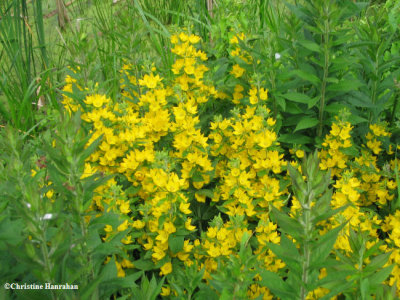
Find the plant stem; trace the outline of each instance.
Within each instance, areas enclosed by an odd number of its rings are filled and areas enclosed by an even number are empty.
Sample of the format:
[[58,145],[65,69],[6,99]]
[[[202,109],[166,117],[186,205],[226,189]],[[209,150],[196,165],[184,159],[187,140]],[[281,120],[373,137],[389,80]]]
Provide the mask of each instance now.
[[[41,240],[42,238],[41,245],[41,249],[45,266],[47,275],[45,276],[48,278],[46,278],[48,282],[52,282],[51,273],[52,268],[51,264],[49,260],[49,254],[47,248],[45,233],[45,230],[41,230]],[[53,299],[57,299],[54,293],[54,290],[52,290],[51,293],[51,298]]]
[[324,71],[321,90],[321,97],[319,111],[319,126],[317,135],[320,137],[322,136],[323,124],[323,117],[325,104],[326,98],[325,100],[326,85],[329,72],[328,73],[329,65],[329,44],[328,46],[329,40],[329,21],[325,19],[324,25],[325,23],[324,30],[323,40],[324,50]]
[[[379,62],[378,52],[377,50],[375,58],[375,62],[374,67],[375,65],[374,80],[372,90],[371,101],[372,99],[372,104],[374,104],[375,105],[377,97],[378,82],[379,78],[378,74]],[[372,112],[370,109],[369,114],[369,124],[371,124],[372,120]]]
[[309,207],[303,207],[304,213],[304,226],[306,238],[304,242],[303,250],[304,254],[303,253],[302,275],[302,280],[303,284],[301,288],[300,295],[300,299],[305,300],[308,292],[305,286],[308,282],[308,269],[309,269],[311,250],[310,252],[309,238],[311,231],[311,212]]
[[[300,292],[300,299],[305,300],[307,296],[308,292],[306,285],[308,284],[310,257],[311,257],[310,240],[312,239],[312,235],[313,231],[311,219],[311,206],[313,199],[313,190],[311,178],[308,178],[307,187],[307,191],[305,194],[304,202],[306,202],[302,205],[303,215],[303,222],[305,238],[303,248],[302,276],[302,284]],[[310,174],[306,175],[310,177]]]

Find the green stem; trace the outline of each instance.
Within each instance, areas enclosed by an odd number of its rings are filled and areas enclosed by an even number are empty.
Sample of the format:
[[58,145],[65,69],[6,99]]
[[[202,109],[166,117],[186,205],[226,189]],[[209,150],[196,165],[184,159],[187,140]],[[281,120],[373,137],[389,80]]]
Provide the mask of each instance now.
[[[378,81],[379,76],[378,75],[379,61],[378,54],[378,50],[377,53],[375,61],[375,72],[374,76],[375,78],[373,84],[371,98],[373,104],[377,103],[376,102],[377,97]],[[371,124],[372,120],[372,112],[370,109],[369,114],[369,124]]]
[[390,127],[393,126],[393,121],[395,116],[396,108],[397,110],[398,98],[397,94],[396,92],[395,97],[394,103],[393,107],[390,120]]
[[[41,236],[40,234],[41,242],[41,250],[43,257],[44,264],[45,266],[46,272],[45,276],[47,277],[46,280],[48,282],[52,282],[52,275],[51,277],[52,269],[53,269],[49,258],[49,253],[47,247],[46,238],[45,234],[46,230],[44,228],[40,228],[41,230]],[[51,298],[54,300],[56,299],[56,296],[54,291],[52,289],[51,294]]]
[[308,291],[305,286],[307,285],[308,281],[308,272],[310,261],[311,254],[309,242],[310,235],[312,227],[311,220],[311,212],[309,207],[303,207],[304,213],[304,226],[306,238],[303,248],[304,255],[303,253],[302,274],[302,280],[303,284],[301,288],[300,294],[300,298],[301,300],[305,300],[307,296],[308,292]]
[[319,112],[319,126],[317,135],[320,137],[322,136],[323,126],[323,117],[325,104],[326,100],[325,97],[327,80],[328,76],[329,62],[329,49],[328,45],[329,41],[329,24],[328,20],[325,20],[325,24],[324,28],[325,28],[323,37],[324,53],[324,70],[322,83],[321,90],[321,96]]
[[[270,73],[271,75],[270,79],[272,90],[274,91],[276,86],[275,83],[275,74],[272,70]],[[274,119],[277,119],[277,106],[276,99],[277,98],[273,97],[273,113]]]
[[[312,235],[313,231],[311,217],[311,207],[313,199],[313,190],[311,178],[308,178],[307,187],[307,191],[305,195],[304,201],[304,205],[302,205],[303,215],[303,222],[305,238],[303,248],[302,276],[302,281],[303,285],[301,286],[300,295],[300,300],[305,300],[307,296],[308,292],[306,285],[308,284],[309,270],[310,260],[311,256],[310,241],[312,239]],[[307,174],[307,177],[311,175]]]

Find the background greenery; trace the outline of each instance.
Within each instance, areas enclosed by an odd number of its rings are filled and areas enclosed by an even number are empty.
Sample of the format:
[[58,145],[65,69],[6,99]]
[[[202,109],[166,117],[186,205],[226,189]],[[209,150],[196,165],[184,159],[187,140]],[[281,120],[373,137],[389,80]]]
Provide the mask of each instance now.
[[[80,282],[79,294],[69,294],[70,299],[85,299],[129,295],[120,290],[128,289],[138,299],[156,299],[164,280],[140,271],[124,278],[108,278],[114,263],[102,268],[103,254],[114,249],[98,249],[98,255],[91,256],[89,249],[99,245],[93,236],[106,220],[87,226],[80,216],[95,188],[108,178],[100,176],[81,181],[79,171],[89,153],[84,150],[88,135],[81,127],[79,116],[70,118],[64,113],[60,100],[65,76],[72,70],[81,70],[74,75],[81,85],[108,95],[112,100],[121,97],[119,72],[124,64],[131,64],[138,78],[156,66],[161,74],[172,77],[171,67],[174,62],[170,42],[171,34],[184,30],[198,34],[207,46],[210,66],[215,71],[213,79],[215,86],[229,95],[237,84],[247,82],[268,88],[271,113],[276,120],[279,139],[284,149],[302,149],[310,152],[319,148],[335,117],[345,107],[351,114],[351,123],[356,126],[355,141],[367,133],[370,124],[387,122],[397,144],[400,133],[400,2],[395,0],[381,1],[335,1],[215,0],[212,13],[207,9],[207,1],[153,0],[76,0],[55,13],[62,0],[5,0],[0,3],[0,199],[0,227],[1,279],[26,281]],[[63,195],[57,203],[60,215],[50,227],[40,218],[47,209],[36,188],[48,174],[43,171],[32,177],[30,170],[44,155],[50,159],[49,172],[67,174],[71,185],[78,188],[78,193],[72,193],[60,184],[58,192]],[[229,38],[232,32],[247,35],[240,45],[254,59],[251,64],[234,61],[247,71],[243,78],[233,80],[229,73],[232,67]],[[223,294],[222,284],[232,279],[244,263],[254,265],[244,240],[238,257],[213,279],[214,289]],[[189,269],[176,276],[176,287],[191,278],[191,294],[199,291],[198,298],[210,294],[196,270]],[[24,247],[22,229],[27,225],[40,246],[36,249]],[[207,109],[208,121],[216,113],[227,113],[233,106],[229,104],[218,104]],[[56,136],[59,152],[47,151]],[[366,241],[354,242],[355,252],[360,252]],[[382,297],[389,297],[393,291],[382,291]],[[65,296],[53,291],[51,299]],[[36,203],[33,209],[28,210],[25,203]],[[303,247],[312,241],[298,239]],[[2,289],[0,297],[9,297]],[[49,297],[38,293],[35,298]],[[64,259],[57,269],[59,257]],[[316,163],[310,160],[307,169]],[[250,285],[244,277],[243,286]],[[32,292],[25,296],[33,300]],[[237,282],[231,281],[233,291]],[[43,247],[50,242],[53,248]],[[317,182],[327,188],[326,182]],[[379,263],[376,271],[384,265]],[[65,266],[74,266],[73,271]]]

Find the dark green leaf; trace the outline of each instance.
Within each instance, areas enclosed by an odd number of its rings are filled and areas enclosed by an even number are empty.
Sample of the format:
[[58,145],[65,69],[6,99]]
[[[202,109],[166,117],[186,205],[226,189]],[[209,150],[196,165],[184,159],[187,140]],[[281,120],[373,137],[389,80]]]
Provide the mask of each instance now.
[[294,131],[295,132],[299,130],[305,129],[309,128],[314,127],[319,123],[318,119],[310,117],[302,117],[298,124],[297,125]]
[[319,85],[321,81],[318,77],[312,74],[305,72],[301,70],[295,70],[291,72],[294,75],[296,75],[302,79],[310,82],[315,85]]
[[296,133],[297,134],[281,134],[279,138],[277,139],[281,142],[295,144],[305,144],[312,143],[313,139],[308,136]]
[[283,95],[283,97],[289,100],[296,102],[307,104],[311,101],[312,101],[311,97],[305,94],[295,92],[291,92]]

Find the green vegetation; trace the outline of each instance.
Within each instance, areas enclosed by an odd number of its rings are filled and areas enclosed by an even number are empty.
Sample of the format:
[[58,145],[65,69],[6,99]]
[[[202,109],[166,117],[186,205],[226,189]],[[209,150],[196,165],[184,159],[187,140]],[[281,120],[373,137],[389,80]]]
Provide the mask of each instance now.
[[[400,192],[398,153],[400,145],[400,2],[395,0],[366,2],[347,0],[187,0],[74,0],[4,0],[0,4],[0,277],[0,299],[366,299],[398,299],[400,292]],[[60,289],[51,289],[45,284],[60,285]]]

